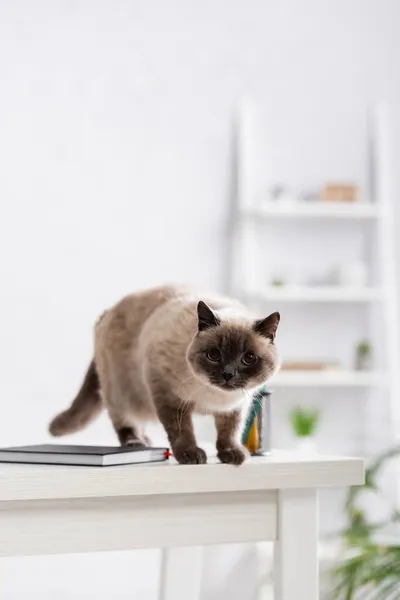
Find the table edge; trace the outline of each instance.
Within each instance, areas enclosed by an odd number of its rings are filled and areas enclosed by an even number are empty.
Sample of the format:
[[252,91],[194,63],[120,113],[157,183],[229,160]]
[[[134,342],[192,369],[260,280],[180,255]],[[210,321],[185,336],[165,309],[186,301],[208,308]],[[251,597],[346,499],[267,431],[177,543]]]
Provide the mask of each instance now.
[[364,481],[364,461],[360,458],[349,458],[333,457],[319,460],[289,461],[264,460],[252,462],[240,467],[219,464],[174,466],[156,466],[148,465],[139,467],[87,468],[74,467],[50,468],[19,468],[14,465],[9,469],[0,468],[0,502],[48,499],[82,498],[149,495],[184,494],[305,488],[347,487],[351,485],[362,485]]

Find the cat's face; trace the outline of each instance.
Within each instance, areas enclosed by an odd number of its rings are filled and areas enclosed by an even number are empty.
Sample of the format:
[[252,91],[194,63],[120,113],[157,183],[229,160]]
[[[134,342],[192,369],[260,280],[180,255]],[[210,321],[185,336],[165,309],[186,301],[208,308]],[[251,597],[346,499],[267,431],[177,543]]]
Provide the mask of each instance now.
[[198,332],[189,348],[187,357],[194,374],[208,384],[228,392],[240,389],[252,388],[262,385],[279,369],[280,359],[274,343],[276,332],[280,318],[279,313],[274,313],[265,319],[252,322],[233,322],[220,320],[218,316],[203,302],[198,303]]

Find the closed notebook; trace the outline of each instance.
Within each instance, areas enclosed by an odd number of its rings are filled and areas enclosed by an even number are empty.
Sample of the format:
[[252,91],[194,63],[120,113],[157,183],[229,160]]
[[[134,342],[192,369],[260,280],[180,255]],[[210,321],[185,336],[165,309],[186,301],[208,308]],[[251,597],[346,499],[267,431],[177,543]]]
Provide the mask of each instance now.
[[165,461],[169,456],[168,448],[151,448],[143,446],[124,447],[92,446],[46,444],[6,448],[0,448],[0,462],[38,464],[70,465],[91,466],[108,466],[143,463]]

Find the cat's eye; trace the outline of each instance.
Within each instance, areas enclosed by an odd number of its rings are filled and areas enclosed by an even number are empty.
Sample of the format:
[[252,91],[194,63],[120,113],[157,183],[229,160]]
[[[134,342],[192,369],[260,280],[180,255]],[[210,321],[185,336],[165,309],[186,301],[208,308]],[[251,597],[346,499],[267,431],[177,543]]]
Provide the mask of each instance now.
[[216,348],[212,348],[207,351],[207,357],[210,361],[215,362],[219,361],[221,357],[221,355],[220,351]]
[[247,352],[245,352],[242,357],[242,363],[247,366],[253,366],[257,361],[257,357],[253,352],[249,351]]

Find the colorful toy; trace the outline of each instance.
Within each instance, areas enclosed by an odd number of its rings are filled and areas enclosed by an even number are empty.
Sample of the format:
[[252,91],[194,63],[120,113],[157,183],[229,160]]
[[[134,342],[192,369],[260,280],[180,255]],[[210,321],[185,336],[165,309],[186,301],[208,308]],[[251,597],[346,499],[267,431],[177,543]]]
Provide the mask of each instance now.
[[254,397],[247,421],[242,436],[242,442],[247,448],[252,455],[266,455],[270,453],[270,400],[271,394],[264,386]]

